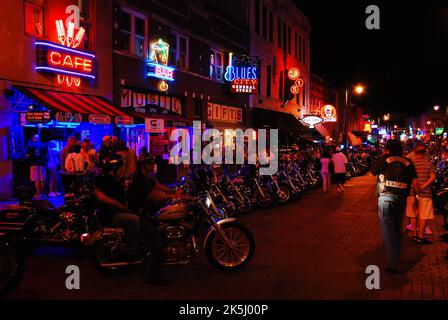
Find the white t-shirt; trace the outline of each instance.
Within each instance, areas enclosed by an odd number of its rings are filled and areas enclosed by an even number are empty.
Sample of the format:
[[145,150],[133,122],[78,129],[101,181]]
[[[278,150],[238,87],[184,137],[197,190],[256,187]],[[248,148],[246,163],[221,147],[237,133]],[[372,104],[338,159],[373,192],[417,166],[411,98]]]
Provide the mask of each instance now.
[[335,173],[345,173],[346,171],[345,164],[349,163],[348,162],[346,157],[342,152],[338,152],[333,156],[334,168]]
[[71,153],[66,157],[65,167],[67,171],[67,172],[71,172],[84,171],[84,167],[85,163],[84,156],[79,153]]

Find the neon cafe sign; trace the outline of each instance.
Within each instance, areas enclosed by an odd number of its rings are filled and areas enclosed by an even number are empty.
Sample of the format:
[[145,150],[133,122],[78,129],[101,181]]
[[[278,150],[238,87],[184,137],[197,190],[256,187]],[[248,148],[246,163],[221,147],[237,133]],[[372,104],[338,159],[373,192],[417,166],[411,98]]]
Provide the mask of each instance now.
[[229,53],[229,64],[226,68],[226,71],[224,75],[225,80],[231,83],[230,92],[233,93],[246,93],[251,94],[256,93],[258,85],[258,70],[257,66],[258,64],[255,58],[241,59],[234,65],[233,57],[233,53]]
[[76,49],[82,42],[85,34],[85,30],[82,26],[75,32],[75,24],[71,21],[69,21],[66,29],[62,20],[56,20],[56,27],[58,38],[60,44],[40,40],[35,42],[37,55],[37,60],[35,69],[38,71],[52,73],[57,75],[57,81],[59,85],[64,83],[69,87],[74,86],[79,87],[82,79],[92,80],[96,78],[94,74],[96,59],[94,54],[90,52]]
[[147,65],[147,76],[157,78],[162,80],[158,86],[159,90],[164,91],[168,91],[168,85],[166,81],[174,81],[174,74],[175,68],[168,66],[169,56],[169,45],[160,38],[158,41],[151,44],[150,49],[149,61]]

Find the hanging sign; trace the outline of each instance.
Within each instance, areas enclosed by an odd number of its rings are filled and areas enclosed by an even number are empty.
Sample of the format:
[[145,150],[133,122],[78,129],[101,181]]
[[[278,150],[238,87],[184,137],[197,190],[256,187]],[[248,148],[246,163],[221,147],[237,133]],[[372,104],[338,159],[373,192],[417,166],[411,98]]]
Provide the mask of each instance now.
[[224,75],[225,80],[231,83],[230,90],[231,93],[243,93],[252,94],[257,93],[258,89],[258,64],[259,66],[258,58],[253,57],[241,56],[236,59],[233,59],[233,54],[229,52],[229,64],[226,68],[226,71]]
[[82,122],[82,114],[78,113],[66,112],[57,112],[55,116],[56,121],[59,122],[74,123],[78,123]]
[[[77,49],[82,43],[87,30],[79,26],[79,22],[71,16],[64,21],[61,19],[55,21],[58,43],[41,40],[35,42],[37,56],[35,70],[41,72],[53,73],[57,75],[57,82],[59,85],[64,84],[69,87],[74,86],[79,87],[81,83],[81,78],[89,80],[95,79],[96,56],[91,52]],[[66,13],[74,11],[79,12],[79,7],[72,5],[67,7]]]
[[94,124],[99,124],[104,125],[111,124],[111,117],[107,115],[103,115],[91,114],[93,115],[89,115],[89,123]]
[[306,115],[300,120],[304,123],[308,125],[309,125],[310,128],[313,128],[316,127],[314,126],[323,122],[323,120],[320,116],[312,115]]
[[40,111],[42,112],[34,111],[29,111],[31,112],[26,112],[26,117],[25,115],[26,122],[31,123],[47,123],[51,121],[51,117],[50,112],[46,111]]
[[300,77],[301,74],[299,69],[295,67],[294,67],[288,70],[288,78],[291,80],[295,81],[293,85],[290,88],[290,92],[295,95],[299,94],[301,86],[302,88],[304,84],[304,80],[301,78]]
[[122,125],[133,125],[134,123],[134,118],[129,116],[117,116],[115,119],[115,124],[119,126]]
[[337,112],[334,106],[330,105],[325,105],[321,110],[321,117],[323,118],[324,122],[337,122]]
[[163,119],[159,119],[147,118],[145,120],[145,132],[150,133],[163,133],[164,131],[164,121]]
[[[174,81],[174,74],[175,68],[168,66],[169,56],[169,44],[165,42],[160,38],[158,41],[151,44],[150,49],[149,61],[147,65],[147,76],[169,81]],[[169,89],[167,83],[163,88]]]

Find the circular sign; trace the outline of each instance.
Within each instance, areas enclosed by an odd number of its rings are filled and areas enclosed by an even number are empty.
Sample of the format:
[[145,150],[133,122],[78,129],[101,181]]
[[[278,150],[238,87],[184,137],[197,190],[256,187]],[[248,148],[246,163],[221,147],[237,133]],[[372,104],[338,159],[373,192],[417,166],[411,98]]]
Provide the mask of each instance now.
[[159,90],[165,92],[167,91],[169,87],[167,82],[163,80],[159,83],[158,89],[159,87]]
[[334,106],[330,105],[326,105],[322,107],[321,111],[321,115],[325,122],[336,122],[337,120],[337,112]]
[[295,81],[295,85],[299,87],[299,88],[303,86],[304,84],[304,80],[301,78],[300,78]]
[[294,85],[290,88],[291,93],[295,95],[299,94],[299,90],[300,88],[298,86]]
[[300,74],[300,73],[299,69],[294,67],[295,68],[291,68],[288,72],[288,76],[290,80],[295,80],[299,78]]
[[323,122],[323,120],[320,116],[312,115],[305,115],[301,120],[303,123],[308,124],[310,128],[314,128],[314,126],[318,124]]

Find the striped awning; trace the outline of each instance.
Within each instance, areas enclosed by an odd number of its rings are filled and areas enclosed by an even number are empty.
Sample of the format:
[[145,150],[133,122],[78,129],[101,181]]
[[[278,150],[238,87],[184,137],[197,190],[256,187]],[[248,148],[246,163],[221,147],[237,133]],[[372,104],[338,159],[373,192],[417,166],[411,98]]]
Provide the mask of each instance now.
[[98,114],[112,116],[125,116],[129,115],[119,109],[114,107],[112,103],[102,97],[87,95],[76,93],[71,93],[33,88],[28,87],[14,86],[17,89],[30,98],[34,100],[50,110],[58,112],[70,112],[79,113],[85,115]]

